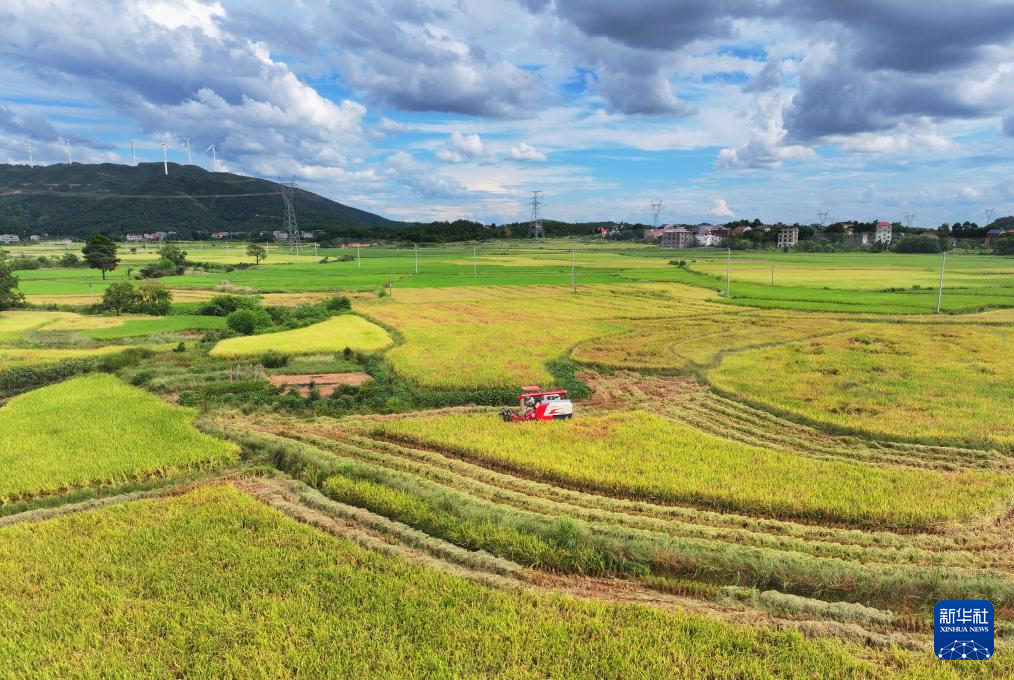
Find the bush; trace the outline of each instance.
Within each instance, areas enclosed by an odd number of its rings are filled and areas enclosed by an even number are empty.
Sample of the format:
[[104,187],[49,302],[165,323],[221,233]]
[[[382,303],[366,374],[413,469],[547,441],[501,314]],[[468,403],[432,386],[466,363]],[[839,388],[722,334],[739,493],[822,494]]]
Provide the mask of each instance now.
[[244,335],[250,335],[255,333],[259,329],[270,327],[271,323],[271,318],[265,311],[258,309],[239,309],[229,314],[226,318],[226,323],[229,328],[238,333]]
[[266,368],[280,368],[286,366],[289,362],[289,357],[286,355],[274,350],[269,350],[261,355],[259,363]]
[[1014,235],[1007,235],[998,239],[994,251],[997,255],[1014,255]]
[[20,270],[36,270],[41,268],[42,264],[38,259],[26,257],[15,257],[10,262],[10,268],[15,271]]
[[921,235],[905,238],[898,242],[894,250],[899,253],[937,253],[941,252],[943,246],[941,239],[930,236]]
[[173,350],[174,353],[183,353],[186,351],[186,347],[185,342],[182,341],[178,343],[178,344]]
[[346,296],[335,296],[324,302],[324,308],[332,312],[342,312],[351,310],[351,302]]
[[100,307],[103,311],[112,312],[118,314],[131,312],[141,303],[142,297],[140,292],[128,281],[111,283],[103,293],[102,300]]
[[226,317],[233,312],[242,309],[253,309],[258,308],[260,304],[258,300],[252,297],[226,294],[214,296],[201,307],[198,312],[201,315]]

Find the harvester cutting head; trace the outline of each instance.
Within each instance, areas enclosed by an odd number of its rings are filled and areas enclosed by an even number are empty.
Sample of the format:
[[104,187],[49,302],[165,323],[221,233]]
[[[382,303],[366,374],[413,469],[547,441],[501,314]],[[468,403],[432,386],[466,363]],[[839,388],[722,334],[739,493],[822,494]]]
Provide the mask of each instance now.
[[502,409],[501,416],[505,422],[541,420],[571,419],[573,414],[573,404],[566,396],[566,390],[555,390],[543,391],[537,386],[526,386],[521,388],[521,392],[518,396],[520,404],[519,409],[515,410],[507,408]]

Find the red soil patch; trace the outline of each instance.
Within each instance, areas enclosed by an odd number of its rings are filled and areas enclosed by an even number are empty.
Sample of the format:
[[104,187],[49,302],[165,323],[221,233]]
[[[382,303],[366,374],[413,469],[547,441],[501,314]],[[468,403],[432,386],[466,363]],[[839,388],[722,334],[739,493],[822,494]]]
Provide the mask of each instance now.
[[268,376],[268,380],[275,386],[296,386],[300,394],[304,397],[308,396],[311,382],[318,388],[322,396],[330,396],[339,385],[359,386],[372,378],[369,374],[362,372],[351,372],[347,373],[315,374],[291,375],[274,375]]

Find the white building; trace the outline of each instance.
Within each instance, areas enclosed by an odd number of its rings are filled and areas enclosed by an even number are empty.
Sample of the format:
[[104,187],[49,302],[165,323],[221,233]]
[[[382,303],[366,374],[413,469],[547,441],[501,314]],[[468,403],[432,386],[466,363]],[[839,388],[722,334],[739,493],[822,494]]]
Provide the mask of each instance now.
[[677,228],[667,229],[662,233],[660,244],[662,248],[688,248],[692,246],[694,241],[694,234],[683,227],[675,227]]
[[791,247],[796,245],[799,240],[799,228],[794,226],[792,227],[784,227],[779,230],[777,237],[777,243],[779,248]]
[[889,245],[892,241],[892,227],[890,222],[880,221],[877,224],[874,236],[874,242]]
[[21,238],[15,234],[0,234],[0,243],[6,244],[19,243]]

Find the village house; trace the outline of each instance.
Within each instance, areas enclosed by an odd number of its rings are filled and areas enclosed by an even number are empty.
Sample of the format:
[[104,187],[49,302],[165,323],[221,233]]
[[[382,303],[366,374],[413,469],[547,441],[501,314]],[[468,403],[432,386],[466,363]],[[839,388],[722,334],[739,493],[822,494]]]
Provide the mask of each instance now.
[[693,245],[695,237],[693,233],[683,227],[676,227],[667,230],[662,234],[660,244],[662,248],[688,248]]
[[799,228],[795,226],[791,227],[782,227],[779,231],[777,237],[777,244],[779,248],[793,247],[799,242]]

